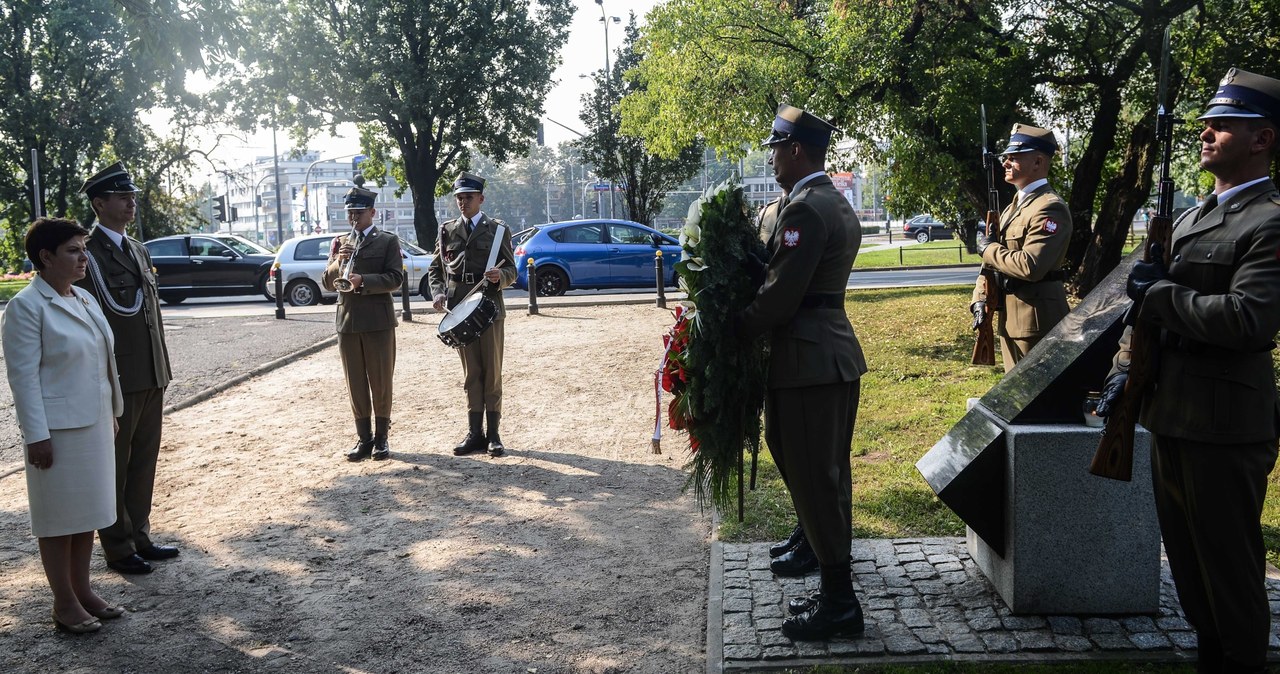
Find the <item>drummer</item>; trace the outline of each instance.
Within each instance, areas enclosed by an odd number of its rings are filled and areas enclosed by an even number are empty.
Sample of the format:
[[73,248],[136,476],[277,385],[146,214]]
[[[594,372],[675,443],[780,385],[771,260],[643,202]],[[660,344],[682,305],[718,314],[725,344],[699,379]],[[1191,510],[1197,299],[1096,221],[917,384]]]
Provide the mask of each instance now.
[[396,352],[395,330],[397,322],[391,293],[401,287],[404,272],[399,239],[395,233],[382,231],[374,226],[376,192],[363,188],[364,176],[357,175],[353,181],[355,185],[344,197],[351,233],[336,239],[321,279],[326,289],[337,290],[340,277],[349,281],[349,289],[338,294],[336,319],[339,349],[358,436],[357,442],[346,456],[348,461],[381,460],[389,458],[388,437],[392,404],[393,380]]
[[[485,178],[463,171],[453,183],[455,199],[462,216],[441,224],[436,256],[429,268],[428,274],[435,309],[453,308],[463,301],[481,281],[486,281],[481,292],[496,304],[498,318],[476,340],[458,350],[462,364],[467,404],[469,428],[464,440],[453,449],[455,456],[487,451],[490,457],[500,457],[505,451],[499,435],[502,397],[502,372],[505,308],[501,291],[514,283],[517,275],[509,228],[501,221],[490,217],[483,212]],[[485,269],[500,225],[503,231],[496,263],[493,268]]]

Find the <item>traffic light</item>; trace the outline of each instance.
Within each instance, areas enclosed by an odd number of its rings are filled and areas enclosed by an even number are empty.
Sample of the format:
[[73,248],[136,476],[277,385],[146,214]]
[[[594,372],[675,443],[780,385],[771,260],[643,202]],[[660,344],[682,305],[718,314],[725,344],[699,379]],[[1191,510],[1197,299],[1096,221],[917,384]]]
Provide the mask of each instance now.
[[230,208],[231,214],[231,221],[238,221],[238,208],[233,206]]
[[540,146],[545,146],[544,124],[539,123],[536,133],[536,143]]
[[305,223],[307,222],[307,213],[306,209],[301,209],[299,215],[300,215],[299,220],[300,222]]
[[221,196],[215,197],[213,199],[214,219],[220,222],[227,222],[227,198],[225,194]]

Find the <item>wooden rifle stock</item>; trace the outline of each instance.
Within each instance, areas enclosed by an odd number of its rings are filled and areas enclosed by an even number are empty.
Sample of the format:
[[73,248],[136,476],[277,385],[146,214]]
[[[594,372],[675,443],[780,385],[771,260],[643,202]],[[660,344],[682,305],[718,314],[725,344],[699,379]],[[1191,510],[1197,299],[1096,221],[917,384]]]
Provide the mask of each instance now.
[[[975,337],[975,342],[971,357],[971,363],[975,365],[995,365],[995,344],[993,324],[994,320],[994,311],[1003,309],[1004,301],[1004,292],[998,283],[993,270],[983,267],[978,282],[986,299],[985,307]],[[989,210],[986,215],[986,230],[988,237],[994,237],[998,228],[998,213]]]
[[[1143,398],[1149,391],[1156,375],[1160,334],[1159,328],[1149,323],[1137,321],[1140,305],[1136,304],[1129,311],[1133,325],[1130,340],[1130,363],[1126,385],[1117,407],[1109,418],[1088,471],[1098,476],[1124,481],[1131,481],[1136,426]],[[1144,247],[1144,261],[1152,262],[1151,245],[1156,242],[1160,243],[1164,263],[1167,269],[1171,250],[1172,221],[1169,217],[1157,216],[1151,219]]]

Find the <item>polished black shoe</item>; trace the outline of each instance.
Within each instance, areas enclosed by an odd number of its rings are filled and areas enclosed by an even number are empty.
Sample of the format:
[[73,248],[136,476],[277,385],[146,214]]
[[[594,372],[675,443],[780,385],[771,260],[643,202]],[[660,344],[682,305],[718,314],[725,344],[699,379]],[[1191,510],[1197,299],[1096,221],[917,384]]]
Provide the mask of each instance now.
[[769,554],[771,558],[777,558],[789,552],[797,546],[806,537],[803,530],[798,524],[787,539],[771,546],[769,550]]
[[777,576],[790,577],[800,577],[818,570],[819,566],[818,560],[807,540],[803,540],[794,549],[771,561],[770,566],[772,572]]
[[147,574],[153,571],[152,565],[138,555],[135,554],[121,559],[107,562],[108,568],[122,574]]
[[370,457],[374,448],[374,443],[371,439],[370,441],[359,440],[353,447],[351,451],[346,454],[347,460],[351,462],[358,462]]
[[390,419],[382,417],[375,417],[375,431],[373,439],[372,459],[376,461],[388,459],[390,454],[389,449],[388,439]]
[[486,451],[487,445],[485,437],[481,434],[477,434],[469,432],[460,444],[453,448],[454,455],[460,456],[472,453]]
[[837,636],[856,636],[862,634],[865,628],[862,610],[856,598],[837,600],[824,598],[819,600],[817,606],[802,614],[784,620],[781,629],[784,635],[794,641],[822,641]]
[[821,599],[821,593],[819,592],[808,596],[793,598],[788,601],[787,608],[789,615],[800,615],[816,607]]
[[499,436],[500,412],[492,411],[486,412],[487,432],[487,445],[488,455],[495,458],[503,455],[505,450],[504,446]]
[[158,545],[153,544],[149,547],[138,549],[136,554],[143,559],[150,561],[165,560],[179,557],[180,551],[177,547]]

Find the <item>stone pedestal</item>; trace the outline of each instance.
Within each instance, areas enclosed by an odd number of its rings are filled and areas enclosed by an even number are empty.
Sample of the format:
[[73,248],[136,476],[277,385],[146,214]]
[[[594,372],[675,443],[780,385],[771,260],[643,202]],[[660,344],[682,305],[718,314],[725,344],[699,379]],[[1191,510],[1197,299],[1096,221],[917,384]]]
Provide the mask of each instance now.
[[1150,435],[1140,426],[1135,439],[1133,482],[1122,482],[1094,476],[1087,471],[1102,430],[1079,424],[1025,425],[1009,424],[979,405],[983,412],[1005,429],[1004,514],[1005,553],[1003,557],[969,529],[967,546],[972,557],[1015,614],[1099,614],[1154,613],[1159,609],[1160,539],[1150,481]]

